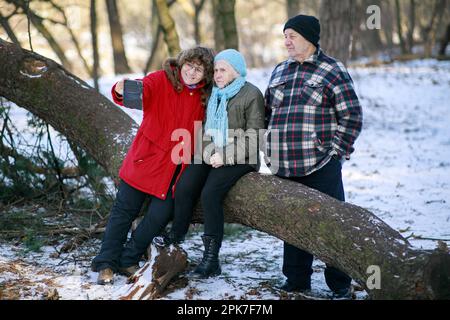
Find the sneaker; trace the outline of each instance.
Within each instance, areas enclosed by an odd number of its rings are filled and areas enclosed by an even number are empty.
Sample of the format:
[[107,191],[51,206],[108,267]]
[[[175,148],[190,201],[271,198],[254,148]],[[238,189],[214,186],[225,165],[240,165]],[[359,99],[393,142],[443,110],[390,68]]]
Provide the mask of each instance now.
[[140,268],[138,265],[131,265],[133,266],[119,268],[119,269],[118,273],[127,277],[130,277],[136,273]]
[[114,274],[112,269],[108,268],[107,268],[99,271],[98,279],[97,280],[97,284],[101,285],[112,284],[113,284],[114,280]]

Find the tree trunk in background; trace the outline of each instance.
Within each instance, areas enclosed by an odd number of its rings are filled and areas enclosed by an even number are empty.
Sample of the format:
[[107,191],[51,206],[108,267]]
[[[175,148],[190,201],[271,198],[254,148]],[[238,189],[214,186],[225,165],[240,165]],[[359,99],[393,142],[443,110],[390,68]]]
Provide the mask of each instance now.
[[370,5],[376,5],[381,7],[381,0],[362,0],[354,2],[354,18],[352,34],[352,40],[353,38],[351,49],[352,50],[351,57],[365,56],[366,57],[377,55],[385,47],[381,38],[381,30],[375,29],[368,29],[366,23],[369,15],[365,12]]
[[98,82],[99,78],[99,58],[97,38],[97,23],[96,4],[96,0],[91,0],[90,3],[90,19],[91,37],[92,41],[93,59],[93,64],[92,73],[94,84],[95,89],[99,92],[99,86]]
[[194,13],[194,36],[196,44],[196,45],[200,45],[202,42],[200,30],[200,15],[204,6],[205,2],[205,0],[201,0],[197,3],[195,0],[191,0],[194,7],[195,12]]
[[[239,223],[267,233],[310,252],[323,261],[345,271],[367,290],[370,297],[376,299],[450,299],[450,252],[442,242],[440,248],[432,251],[415,249],[398,233],[370,212],[352,204],[341,202],[300,184],[273,176],[266,176],[251,172],[244,177],[231,189],[224,202],[225,221]],[[115,178],[122,161],[139,127],[127,115],[105,97],[99,94],[82,81],[51,60],[0,39],[0,95],[35,114],[88,152]],[[374,275],[371,266],[380,268],[380,289],[371,288],[372,282],[368,278]],[[201,221],[201,211],[198,206],[193,221]]]
[[288,19],[295,16],[300,14],[300,0],[286,0],[286,4],[287,16]]
[[237,50],[239,49],[239,42],[238,37],[237,26],[235,16],[235,0],[218,0],[213,6],[215,21],[216,27],[221,28],[223,36],[223,44],[220,43],[220,38],[216,38],[216,50],[218,51],[222,50],[226,48],[233,48]]
[[156,6],[160,23],[164,34],[164,39],[167,45],[170,56],[175,57],[181,50],[180,45],[179,38],[174,20],[170,14],[169,7],[166,0],[156,0]]
[[429,24],[425,30],[425,57],[429,59],[432,55],[433,48],[436,43],[436,34],[438,26],[439,26],[446,9],[447,0],[436,0],[432,15]]
[[110,32],[113,51],[114,65],[115,74],[123,74],[131,72],[127,59],[124,46],[122,28],[120,22],[119,13],[116,0],[106,0],[106,3],[110,28]]
[[19,45],[20,45],[20,43],[15,34],[9,23],[8,19],[7,19],[0,13],[0,24],[7,34],[10,40],[11,41],[16,44]]
[[321,40],[320,45],[327,54],[339,60],[345,64],[350,57],[352,34],[354,19],[354,0],[340,0],[338,6],[334,0],[322,0],[320,11],[321,35]]
[[212,0],[212,15],[214,18],[214,33],[215,49],[218,53],[219,52],[225,49],[224,33],[221,24],[221,17],[219,14],[219,0]]
[[390,0],[385,0],[381,1],[381,11],[383,14],[382,19],[382,27],[380,31],[381,31],[384,36],[386,44],[391,52],[394,47],[393,39],[394,31],[394,16],[392,7],[391,2]]
[[439,53],[440,56],[445,56],[446,52],[446,47],[447,49],[448,44],[450,41],[450,24],[448,24],[447,27],[446,32],[443,38],[442,39],[440,48]]
[[408,53],[412,53],[413,48],[414,44],[414,34],[416,22],[416,5],[415,0],[410,0],[409,13],[409,24],[407,36],[407,45]]
[[401,52],[402,54],[406,54],[407,52],[407,50],[404,38],[403,37],[403,31],[401,15],[401,8],[399,0],[395,0],[396,17],[397,27],[397,32],[400,44]]
[[[164,42],[163,35],[163,31],[159,19],[155,0],[151,0],[151,10],[152,14],[151,19],[151,29],[152,35],[151,52],[148,59],[143,72],[145,76],[150,70],[155,70],[160,69],[163,62],[167,55],[167,47]],[[176,1],[172,1],[172,2],[168,4],[169,8]]]

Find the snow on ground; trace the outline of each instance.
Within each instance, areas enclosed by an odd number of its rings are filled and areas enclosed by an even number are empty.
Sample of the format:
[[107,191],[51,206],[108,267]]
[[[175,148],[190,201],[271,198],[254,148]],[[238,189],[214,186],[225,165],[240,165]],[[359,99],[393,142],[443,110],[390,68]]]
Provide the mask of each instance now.
[[[450,106],[450,63],[430,60],[399,63],[373,68],[356,68],[350,70],[364,110],[364,129],[355,146],[356,150],[351,160],[344,164],[343,174],[347,201],[366,208],[373,212],[395,229],[401,231],[417,247],[432,249],[436,247],[436,241],[415,239],[415,237],[450,239],[450,118],[448,110]],[[44,247],[42,252],[32,253],[26,251],[22,245],[0,244],[0,299],[10,298],[37,299],[52,295],[51,288],[56,288],[61,299],[111,299],[126,283],[125,277],[117,276],[114,286],[99,286],[95,284],[97,274],[89,270],[90,259],[99,249],[100,241],[94,239],[85,244],[81,250],[58,256],[54,247]],[[281,293],[273,288],[285,281],[281,272],[282,254],[282,241],[257,231],[248,231],[225,237],[221,253],[223,274],[216,278],[198,281],[188,280],[187,286],[173,290],[165,299],[292,299],[296,296]],[[199,230],[191,233],[183,247],[189,254],[190,268],[200,260],[202,247]],[[316,259],[314,263],[313,286],[316,295],[326,297],[330,294],[323,276],[324,264]],[[270,70],[251,70],[248,79],[264,91],[270,75]],[[117,79],[104,79],[101,91],[108,97],[111,86]],[[141,116],[139,111],[132,110],[129,115],[139,123]],[[365,292],[356,292],[356,299],[365,298]],[[16,116],[23,111],[16,109]]]

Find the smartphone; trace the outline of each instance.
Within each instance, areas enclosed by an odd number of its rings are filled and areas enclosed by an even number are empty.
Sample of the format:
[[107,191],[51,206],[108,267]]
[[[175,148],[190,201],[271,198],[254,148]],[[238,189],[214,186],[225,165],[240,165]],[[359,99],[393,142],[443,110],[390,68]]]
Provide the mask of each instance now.
[[124,106],[128,108],[141,110],[143,109],[142,104],[142,90],[143,88],[142,81],[136,80],[127,80],[129,79],[125,80],[124,81],[123,102]]

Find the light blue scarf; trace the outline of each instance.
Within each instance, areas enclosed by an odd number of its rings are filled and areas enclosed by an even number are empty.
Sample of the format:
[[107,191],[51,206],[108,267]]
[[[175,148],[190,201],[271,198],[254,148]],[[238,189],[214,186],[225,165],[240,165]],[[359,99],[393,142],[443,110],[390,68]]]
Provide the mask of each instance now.
[[214,142],[217,147],[223,147],[227,145],[228,137],[228,118],[227,107],[228,101],[236,95],[246,83],[246,79],[244,77],[240,76],[224,88],[220,89],[216,86],[214,86],[207,107],[207,120],[205,126],[205,133],[211,136]]

